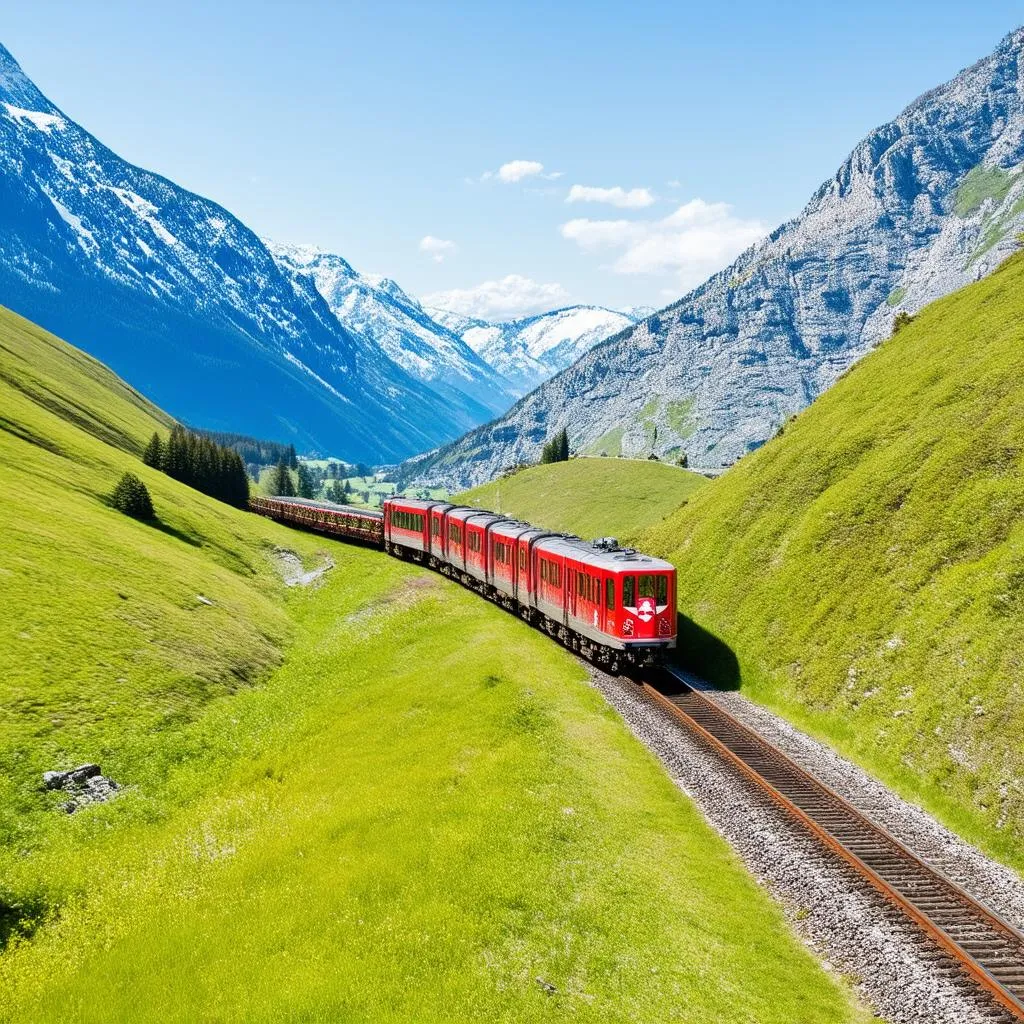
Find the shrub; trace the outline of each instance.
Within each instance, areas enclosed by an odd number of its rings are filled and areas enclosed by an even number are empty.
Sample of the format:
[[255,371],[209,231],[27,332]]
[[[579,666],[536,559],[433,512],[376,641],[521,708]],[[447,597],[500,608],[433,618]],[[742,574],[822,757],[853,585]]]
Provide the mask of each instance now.
[[110,497],[110,502],[112,506],[123,513],[136,519],[145,520],[154,518],[154,510],[149,493],[144,483],[136,475],[125,471]]
[[896,316],[893,323],[892,334],[894,335],[904,327],[908,325],[912,322],[913,318],[910,314],[905,311],[900,311]]

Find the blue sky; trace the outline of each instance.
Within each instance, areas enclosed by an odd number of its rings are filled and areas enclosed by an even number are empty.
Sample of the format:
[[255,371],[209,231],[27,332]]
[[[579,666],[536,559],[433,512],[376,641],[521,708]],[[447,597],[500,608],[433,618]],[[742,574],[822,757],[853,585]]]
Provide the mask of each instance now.
[[1024,18],[1023,3],[702,3],[281,3],[176,0],[174,4],[40,0],[5,10],[2,40],[49,98],[121,155],[218,201],[260,233],[284,241],[313,243],[341,254],[362,271],[387,274],[413,294],[496,318],[574,302],[663,305],[691,288],[765,230],[796,214],[866,132],[894,116],[914,98],[986,54]]

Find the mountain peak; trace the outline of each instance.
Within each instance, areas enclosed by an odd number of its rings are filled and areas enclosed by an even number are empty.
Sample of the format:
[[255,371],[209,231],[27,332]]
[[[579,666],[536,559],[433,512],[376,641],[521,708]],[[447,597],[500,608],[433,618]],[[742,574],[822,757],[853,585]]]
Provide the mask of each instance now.
[[42,112],[48,114],[54,113],[57,109],[43,95],[32,81],[25,73],[10,51],[0,44],[0,101],[29,112]]
[[442,480],[457,490],[495,476],[508,466],[535,459],[544,438],[566,426],[580,451],[677,459],[684,453],[693,467],[721,468],[766,442],[791,415],[808,405],[858,359],[892,334],[895,320],[989,273],[1024,243],[1024,27],[1010,32],[988,56],[910,103],[897,117],[866,135],[795,219],[783,224],[689,294],[601,344],[517,404],[506,416],[405,467],[405,480]]

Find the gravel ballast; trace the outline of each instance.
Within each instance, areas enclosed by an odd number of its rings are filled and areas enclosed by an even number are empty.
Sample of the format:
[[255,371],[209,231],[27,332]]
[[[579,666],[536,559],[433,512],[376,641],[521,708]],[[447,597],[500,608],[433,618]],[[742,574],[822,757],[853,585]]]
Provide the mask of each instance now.
[[[632,681],[591,670],[593,682],[641,741],[661,760],[675,783],[698,804],[708,821],[732,846],[758,880],[780,901],[792,926],[830,969],[851,979],[860,997],[891,1024],[985,1024],[1012,1019],[966,982],[956,965],[848,865],[829,854],[761,791],[715,753],[705,748]],[[989,860],[915,807],[908,805],[859,769],[770,712],[735,693],[712,692],[707,695],[889,830],[893,835],[1018,927],[1024,916],[1024,882],[1006,868]]]

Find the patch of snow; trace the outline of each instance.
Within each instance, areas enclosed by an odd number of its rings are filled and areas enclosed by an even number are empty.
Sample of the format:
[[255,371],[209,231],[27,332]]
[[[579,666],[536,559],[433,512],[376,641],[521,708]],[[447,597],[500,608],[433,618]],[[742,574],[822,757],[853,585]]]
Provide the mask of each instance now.
[[79,217],[74,214],[47,190],[43,189],[44,193],[53,205],[62,219],[72,228],[76,235],[76,240],[85,252],[90,253],[99,247],[91,231],[87,228]]
[[11,118],[20,123],[27,123],[48,135],[54,129],[61,130],[66,127],[66,121],[59,115],[27,110],[5,102],[3,105]]
[[286,350],[282,350],[284,357],[289,361],[316,380],[322,386],[328,390],[341,400],[351,405],[351,403],[349,399],[316,373],[290,352]]

